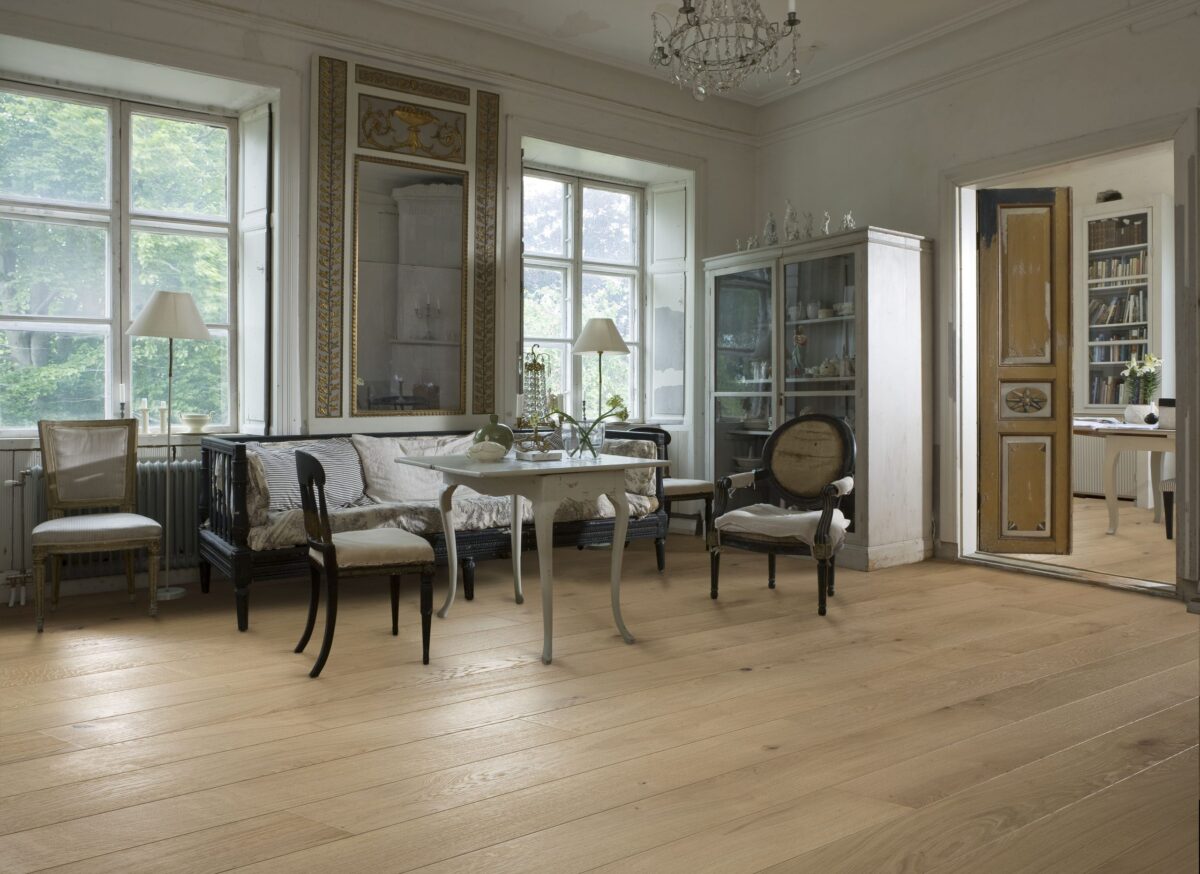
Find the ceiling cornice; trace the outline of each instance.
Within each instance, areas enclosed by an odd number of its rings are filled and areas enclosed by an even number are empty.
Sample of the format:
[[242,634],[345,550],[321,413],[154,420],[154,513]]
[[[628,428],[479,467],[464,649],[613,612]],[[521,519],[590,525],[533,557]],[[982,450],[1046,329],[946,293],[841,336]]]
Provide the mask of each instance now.
[[1156,24],[1200,13],[1200,0],[1148,0],[1142,3],[1061,31],[1057,33],[934,76],[792,123],[759,133],[756,143],[761,146],[771,145],[823,127],[866,115],[1033,59],[1123,28],[1136,29],[1139,24]]

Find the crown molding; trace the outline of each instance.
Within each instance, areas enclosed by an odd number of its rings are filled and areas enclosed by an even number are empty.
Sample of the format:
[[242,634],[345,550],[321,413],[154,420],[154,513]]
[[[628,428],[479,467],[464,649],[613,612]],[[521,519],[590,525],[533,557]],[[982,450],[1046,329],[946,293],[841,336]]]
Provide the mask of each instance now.
[[947,72],[789,124],[760,133],[756,141],[760,147],[776,144],[824,127],[867,115],[1024,62],[1124,28],[1134,29],[1141,23],[1171,20],[1200,12],[1200,0],[1149,0],[1135,7],[1128,7],[1105,16]]
[[[756,139],[753,133],[646,108],[635,104],[460,61],[440,55],[401,49],[385,41],[278,19],[255,12],[230,6],[220,0],[128,0],[135,4],[160,10],[169,9],[201,19],[242,28],[248,28],[309,43],[323,50],[341,50],[398,64],[433,75],[452,75],[489,87],[498,87],[536,97],[551,98],[597,112],[746,146],[755,146]],[[396,5],[372,0],[375,5],[397,11]]]

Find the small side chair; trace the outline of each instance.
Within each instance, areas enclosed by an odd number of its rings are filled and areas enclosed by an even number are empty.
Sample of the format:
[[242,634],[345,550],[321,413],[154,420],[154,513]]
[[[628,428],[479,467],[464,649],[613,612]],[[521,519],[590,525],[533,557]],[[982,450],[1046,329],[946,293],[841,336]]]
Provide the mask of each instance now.
[[[668,516],[672,515],[671,510],[673,502],[704,501],[704,516],[696,516],[696,534],[707,533],[713,522],[713,504],[715,492],[714,483],[704,480],[665,476],[663,482],[665,501],[664,509]],[[639,432],[662,434],[668,447],[671,441],[671,434],[664,429],[656,426],[639,426],[628,430]],[[682,518],[691,518],[691,515],[675,514]],[[669,460],[664,452],[663,460]]]
[[324,636],[320,651],[309,677],[318,678],[326,663],[332,646],[337,616],[339,579],[343,576],[390,576],[392,635],[398,635],[399,594],[401,574],[417,572],[420,576],[420,609],[422,620],[422,662],[428,665],[432,614],[432,581],[435,569],[434,549],[424,538],[398,528],[383,528],[332,533],[324,491],[326,476],[321,462],[309,453],[295,451],[296,467],[299,480],[309,556],[311,579],[311,596],[305,629],[294,651],[303,653],[313,633],[320,595],[322,573],[328,583]]
[[[718,598],[720,558],[723,549],[734,548],[768,554],[768,588],[775,589],[776,554],[815,557],[818,565],[818,614],[826,615],[827,597],[834,594],[835,557],[842,547],[850,523],[838,507],[841,498],[852,491],[856,446],[853,432],[845,420],[824,414],[805,414],[782,424],[766,441],[761,468],[723,478],[718,484],[716,519],[709,535],[711,574],[710,598]],[[740,488],[754,488],[762,502],[725,512],[730,496]]]
[[128,598],[135,599],[133,553],[144,548],[148,552],[149,616],[157,615],[157,587],[162,528],[158,521],[136,514],[137,421],[131,419],[76,421],[42,421],[38,423],[42,462],[46,480],[48,519],[33,528],[31,538],[35,587],[35,613],[37,632],[43,632],[45,569],[49,560],[52,578],[51,610],[57,607],[60,584],[60,561],[68,554],[104,552],[124,552]]

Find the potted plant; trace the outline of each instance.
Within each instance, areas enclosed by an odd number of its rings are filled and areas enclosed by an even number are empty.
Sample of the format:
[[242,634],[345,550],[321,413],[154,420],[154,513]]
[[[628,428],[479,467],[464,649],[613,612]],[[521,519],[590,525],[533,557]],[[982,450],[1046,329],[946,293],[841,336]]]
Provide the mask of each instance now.
[[1144,423],[1147,415],[1154,412],[1153,399],[1160,386],[1163,361],[1151,354],[1140,357],[1134,354],[1127,367],[1120,373],[1124,378],[1123,386],[1127,405],[1124,414],[1127,423]]
[[597,456],[603,443],[604,433],[604,421],[611,419],[627,422],[629,414],[622,398],[618,395],[612,395],[608,401],[608,409],[593,420],[580,421],[560,409],[554,409],[551,413],[559,418],[560,424],[565,436],[569,429],[562,427],[569,424],[575,437],[572,445],[567,446],[568,456],[581,456],[586,450],[593,457]]

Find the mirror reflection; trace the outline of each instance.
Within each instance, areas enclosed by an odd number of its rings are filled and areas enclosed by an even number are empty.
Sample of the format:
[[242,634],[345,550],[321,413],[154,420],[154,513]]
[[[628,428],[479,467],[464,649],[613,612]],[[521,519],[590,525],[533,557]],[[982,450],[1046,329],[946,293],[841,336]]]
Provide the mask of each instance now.
[[356,267],[354,285],[354,354],[355,416],[464,412],[465,224],[467,213],[467,173],[360,155],[356,160]]

